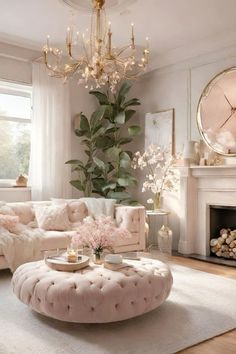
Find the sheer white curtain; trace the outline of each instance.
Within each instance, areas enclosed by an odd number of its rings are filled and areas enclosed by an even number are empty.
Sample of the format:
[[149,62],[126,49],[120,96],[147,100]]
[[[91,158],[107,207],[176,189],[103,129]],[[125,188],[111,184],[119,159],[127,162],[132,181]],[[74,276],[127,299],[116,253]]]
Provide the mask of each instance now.
[[39,63],[33,63],[33,108],[32,131],[32,139],[30,165],[30,181],[32,189],[32,200],[47,200],[51,197],[71,197],[71,187],[69,183],[70,177],[70,167],[64,163],[71,158],[71,120],[69,96],[69,85],[62,84],[61,80],[49,77],[44,65]]

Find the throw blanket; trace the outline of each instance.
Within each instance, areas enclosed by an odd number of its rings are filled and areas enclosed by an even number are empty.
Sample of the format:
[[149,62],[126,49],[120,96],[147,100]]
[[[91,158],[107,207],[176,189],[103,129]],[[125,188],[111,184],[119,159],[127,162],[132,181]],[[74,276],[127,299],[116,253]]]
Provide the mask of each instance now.
[[12,272],[21,264],[35,260],[39,260],[41,257],[41,241],[43,234],[40,229],[33,229],[21,224],[18,234],[11,233],[6,229],[0,226],[0,246]]

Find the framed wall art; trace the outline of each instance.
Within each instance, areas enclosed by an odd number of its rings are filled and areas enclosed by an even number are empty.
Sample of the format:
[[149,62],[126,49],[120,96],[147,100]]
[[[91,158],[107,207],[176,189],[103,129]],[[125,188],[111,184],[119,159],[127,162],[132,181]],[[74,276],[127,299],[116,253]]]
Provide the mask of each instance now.
[[147,113],[145,119],[145,149],[151,144],[157,145],[166,150],[170,150],[174,156],[175,152],[175,144],[174,121],[174,109],[166,110],[154,113]]

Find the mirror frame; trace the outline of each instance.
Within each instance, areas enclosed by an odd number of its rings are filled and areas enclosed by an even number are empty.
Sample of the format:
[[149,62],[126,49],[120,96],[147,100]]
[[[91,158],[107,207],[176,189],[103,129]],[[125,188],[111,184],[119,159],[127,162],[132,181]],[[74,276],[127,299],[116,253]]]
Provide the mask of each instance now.
[[200,111],[202,99],[207,96],[208,92],[215,83],[223,76],[228,73],[232,71],[236,71],[236,66],[232,66],[234,67],[231,67],[222,71],[213,77],[205,87],[202,93],[198,102],[197,109],[197,123],[198,129],[203,140],[209,148],[220,155],[227,156],[235,157],[236,156],[236,152],[234,153],[225,153],[211,146],[210,142],[206,139],[204,134],[203,131],[201,113]]

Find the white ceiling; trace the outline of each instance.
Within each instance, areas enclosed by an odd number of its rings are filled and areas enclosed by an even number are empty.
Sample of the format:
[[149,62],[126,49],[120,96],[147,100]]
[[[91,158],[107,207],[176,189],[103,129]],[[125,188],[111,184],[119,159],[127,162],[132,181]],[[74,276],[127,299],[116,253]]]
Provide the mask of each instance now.
[[[138,43],[144,44],[146,36],[150,37],[150,45],[153,58],[163,55],[178,48],[181,50],[189,47],[198,46],[200,42],[208,41],[209,43],[218,38],[225,38],[235,32],[235,44],[236,42],[236,23],[235,19],[236,9],[236,0],[136,0],[129,3],[121,8],[107,11],[107,17],[111,20],[114,36],[114,41],[117,45],[126,44],[130,36],[130,24],[134,21],[135,27],[136,39]],[[71,9],[62,3],[62,0],[0,0],[0,41],[15,44],[34,49],[40,49],[45,41],[47,34],[57,43],[61,42],[65,37],[65,32],[71,20]],[[78,30],[82,31],[89,27],[90,19],[90,14],[83,11],[75,11],[74,20],[77,25]]]

